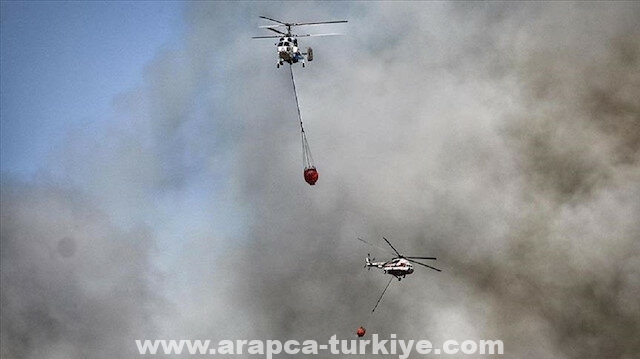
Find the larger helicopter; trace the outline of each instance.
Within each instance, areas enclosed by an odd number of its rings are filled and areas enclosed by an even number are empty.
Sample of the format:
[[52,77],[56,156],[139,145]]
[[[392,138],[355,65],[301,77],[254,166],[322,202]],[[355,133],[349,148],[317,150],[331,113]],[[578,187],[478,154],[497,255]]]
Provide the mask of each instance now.
[[[259,17],[277,23],[274,25],[259,26],[278,34],[279,35],[259,36],[251,37],[254,39],[279,38],[276,44],[278,57],[276,67],[278,68],[286,62],[290,64],[301,62],[303,67],[305,67],[305,59],[309,62],[313,60],[313,52],[312,48],[308,47],[306,52],[301,52],[299,47],[297,37],[326,36],[341,35],[336,33],[320,34],[296,34],[292,33],[291,28],[297,26],[303,26],[338,23],[346,23],[346,20],[314,22],[294,23],[288,23],[263,16]],[[276,29],[280,27],[286,27],[286,32]]]
[[[416,259],[429,260],[436,260],[436,257],[427,257],[405,256],[399,253],[387,239],[383,237],[384,241],[391,247],[397,256],[388,261],[381,262],[377,262],[368,255],[365,260],[365,268],[369,269],[372,267],[382,269],[385,274],[390,274],[400,280],[410,274],[414,273],[414,268],[412,264],[417,264],[431,269],[440,272],[441,270],[432,266],[416,261]],[[373,246],[372,244],[358,237],[358,240]]]

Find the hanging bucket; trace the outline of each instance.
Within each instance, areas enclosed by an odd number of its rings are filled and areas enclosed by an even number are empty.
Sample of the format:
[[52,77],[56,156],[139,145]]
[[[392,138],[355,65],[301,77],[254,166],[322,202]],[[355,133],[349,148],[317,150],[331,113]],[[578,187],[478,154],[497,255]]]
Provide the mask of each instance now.
[[315,184],[318,179],[319,175],[315,167],[309,167],[304,169],[304,178],[306,182],[310,185],[315,185]]

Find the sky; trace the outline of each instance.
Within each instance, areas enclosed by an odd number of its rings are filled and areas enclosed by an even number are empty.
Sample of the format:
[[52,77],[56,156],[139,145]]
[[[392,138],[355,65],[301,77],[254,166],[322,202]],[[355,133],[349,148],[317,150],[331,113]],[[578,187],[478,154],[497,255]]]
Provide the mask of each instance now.
[[142,4],[138,2],[122,2],[116,5],[104,2],[27,2],[5,1],[2,5],[2,62],[3,96],[2,117],[14,119],[2,122],[3,170],[28,176],[46,165],[46,155],[71,128],[89,125],[93,126],[109,121],[114,96],[139,84],[144,67],[162,47],[169,45],[179,34],[182,26],[179,20],[180,4],[170,2]]
[[[508,358],[632,358],[639,350],[640,327],[640,160],[640,4],[633,2],[598,3],[343,2],[1,2],[0,105],[1,124],[1,357],[6,358],[129,358],[137,355],[134,339],[305,339],[354,338],[354,330],[363,324],[369,333],[432,341],[501,339]],[[320,178],[312,188],[303,181],[299,128],[288,68],[277,69],[275,48],[270,40],[250,40],[265,33],[260,15],[295,22],[347,19],[349,23],[306,28],[301,32],[340,32],[343,36],[300,39],[301,47],[314,47],[314,60],[304,68],[294,64],[301,113]],[[442,274],[421,268],[401,282],[394,281],[374,315],[369,314],[387,280],[382,273],[361,269],[367,252],[382,260],[390,255],[362,245],[357,236],[378,244],[383,235],[406,255],[435,256]]]

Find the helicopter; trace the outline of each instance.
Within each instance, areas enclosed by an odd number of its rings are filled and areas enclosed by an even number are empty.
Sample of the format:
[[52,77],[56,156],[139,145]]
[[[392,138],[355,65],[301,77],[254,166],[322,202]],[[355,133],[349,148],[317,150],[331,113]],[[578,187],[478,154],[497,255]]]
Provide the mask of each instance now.
[[[441,270],[421,262],[416,261],[416,259],[431,260],[436,260],[436,257],[425,257],[405,256],[399,253],[393,246],[388,239],[382,237],[385,241],[393,250],[397,256],[388,261],[380,262],[375,262],[375,258],[372,259],[369,253],[365,259],[365,268],[370,269],[373,267],[382,269],[385,274],[389,274],[397,278],[399,281],[407,275],[414,273],[414,268],[412,263],[421,265],[436,271],[441,272]],[[369,245],[375,246],[374,245],[360,238],[357,239]]]
[[[313,51],[311,47],[307,47],[307,52],[301,52],[297,42],[297,37],[323,36],[328,36],[341,35],[336,33],[322,34],[295,34],[291,32],[291,28],[297,26],[302,26],[326,24],[339,23],[346,23],[346,20],[314,22],[294,23],[288,23],[284,22],[264,16],[260,16],[260,18],[277,23],[276,25],[272,25],[260,26],[278,34],[279,35],[259,36],[251,37],[254,39],[278,38],[279,39],[275,46],[277,47],[278,59],[275,66],[278,68],[286,62],[291,65],[295,63],[302,62],[302,67],[305,67],[305,60],[311,62],[313,59]],[[277,27],[286,27],[286,32],[278,30]]]

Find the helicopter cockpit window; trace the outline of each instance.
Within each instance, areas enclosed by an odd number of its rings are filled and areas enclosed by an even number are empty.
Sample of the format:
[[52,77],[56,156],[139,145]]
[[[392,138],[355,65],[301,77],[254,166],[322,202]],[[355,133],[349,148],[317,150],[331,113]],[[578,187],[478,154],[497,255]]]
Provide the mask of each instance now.
[[280,44],[279,42],[277,46],[283,46],[283,44],[281,41]]

